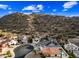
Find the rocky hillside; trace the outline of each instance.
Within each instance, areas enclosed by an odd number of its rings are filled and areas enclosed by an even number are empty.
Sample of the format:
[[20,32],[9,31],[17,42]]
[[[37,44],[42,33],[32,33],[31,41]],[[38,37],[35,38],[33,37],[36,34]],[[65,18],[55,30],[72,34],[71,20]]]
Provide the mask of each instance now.
[[32,34],[39,33],[40,35],[43,34],[48,34],[52,36],[55,35],[62,35],[68,37],[74,37],[79,35],[79,17],[71,17],[59,16],[51,15],[39,14],[35,14],[27,15],[20,13],[12,13],[14,14],[10,14],[5,16],[1,18],[0,19],[0,29],[2,29],[4,31],[9,31],[14,33],[18,33],[19,35],[19,33],[28,34]]
[[29,30],[29,28],[28,24],[29,24],[27,19],[30,17],[27,15],[25,15],[21,13],[15,13],[13,14],[7,15],[1,18],[0,21],[0,28],[4,30],[5,31],[9,31],[17,33],[23,32],[22,33]]

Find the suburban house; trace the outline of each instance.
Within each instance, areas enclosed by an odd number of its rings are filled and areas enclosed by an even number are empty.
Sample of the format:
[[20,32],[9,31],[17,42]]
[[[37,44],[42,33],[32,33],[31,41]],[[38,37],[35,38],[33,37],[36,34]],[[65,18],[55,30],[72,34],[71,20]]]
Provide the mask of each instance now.
[[0,37],[0,43],[4,41],[6,40],[2,38],[4,37]]
[[68,43],[70,44],[65,44],[64,46],[66,50],[72,53],[78,58],[79,58],[79,47],[76,45],[72,43]]
[[40,50],[41,48],[41,52],[47,59],[47,57],[60,58],[68,58],[69,57],[67,53],[60,47],[41,47]]
[[22,41],[23,43],[27,43],[28,37],[26,35],[22,35]]
[[10,45],[15,45],[19,43],[15,40],[11,40],[7,43]]
[[56,47],[57,48],[53,47],[51,48],[47,47],[43,48],[41,46],[41,53],[45,55],[43,56],[50,57],[58,57],[58,58],[62,57],[62,53],[61,55],[62,51],[60,48]]
[[64,45],[65,49],[66,49],[71,52],[72,52],[79,49],[79,47],[78,47],[74,44],[71,43]]
[[44,38],[39,41],[41,42],[37,42],[39,43],[35,45],[35,50],[38,51],[36,52],[41,51],[41,53],[45,55],[47,57],[54,57],[61,58],[68,57],[67,53],[65,52],[55,40],[55,39],[52,40],[52,37],[51,39],[52,41],[45,39]]
[[19,35],[18,38],[18,42],[21,43],[27,43],[28,37],[30,36],[24,35]]
[[33,41],[34,44],[36,44],[40,42],[40,38],[34,38]]
[[1,44],[0,45],[0,54],[5,54],[6,52],[7,50],[8,52],[9,45],[7,43],[3,43]]

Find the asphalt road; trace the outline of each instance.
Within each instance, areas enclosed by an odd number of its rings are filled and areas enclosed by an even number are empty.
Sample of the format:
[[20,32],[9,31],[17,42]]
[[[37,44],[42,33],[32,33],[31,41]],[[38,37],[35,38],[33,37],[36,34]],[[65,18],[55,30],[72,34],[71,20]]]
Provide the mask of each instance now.
[[15,56],[15,58],[24,58],[25,56],[26,55],[32,51],[33,50],[33,46],[32,46],[28,44],[23,44],[25,45],[22,45],[18,47],[17,46],[14,50]]

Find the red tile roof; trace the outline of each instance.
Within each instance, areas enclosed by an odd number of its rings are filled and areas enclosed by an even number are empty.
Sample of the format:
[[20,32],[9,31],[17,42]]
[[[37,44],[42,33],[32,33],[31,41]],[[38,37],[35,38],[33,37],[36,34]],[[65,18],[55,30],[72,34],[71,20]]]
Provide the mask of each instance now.
[[42,49],[42,53],[45,55],[54,55],[54,56],[59,54],[60,52],[60,48],[46,48],[48,47]]

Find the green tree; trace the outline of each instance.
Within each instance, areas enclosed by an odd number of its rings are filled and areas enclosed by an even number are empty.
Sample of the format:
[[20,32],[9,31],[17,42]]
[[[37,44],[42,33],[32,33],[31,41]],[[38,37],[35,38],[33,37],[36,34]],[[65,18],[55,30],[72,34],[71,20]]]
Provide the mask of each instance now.
[[34,38],[30,37],[28,39],[28,43],[32,43],[34,41],[32,39]]

